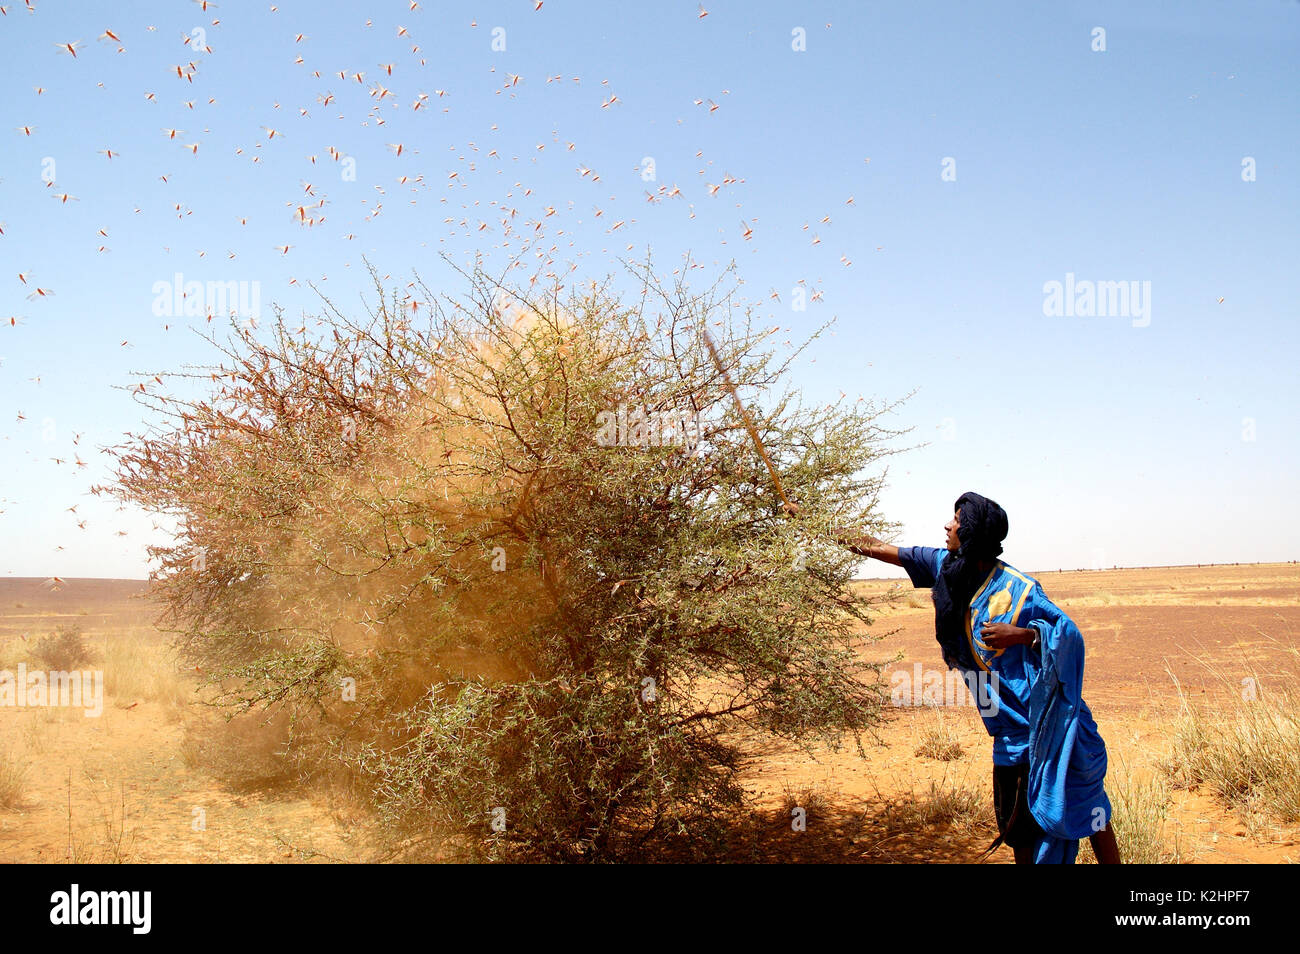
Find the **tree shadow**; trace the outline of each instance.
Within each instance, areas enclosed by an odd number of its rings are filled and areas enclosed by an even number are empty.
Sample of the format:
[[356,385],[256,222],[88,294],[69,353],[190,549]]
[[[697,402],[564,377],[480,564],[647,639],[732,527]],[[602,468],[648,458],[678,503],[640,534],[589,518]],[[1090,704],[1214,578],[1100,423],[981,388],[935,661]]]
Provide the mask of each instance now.
[[[974,802],[968,790],[932,790],[927,793],[910,793],[891,799],[864,804],[856,800],[809,796],[807,805],[794,804],[798,799],[788,796],[784,808],[752,809],[737,816],[721,835],[708,844],[675,838],[638,859],[646,862],[796,863],[871,864],[980,863],[982,853],[997,834],[992,818],[992,805]],[[987,860],[992,863],[1012,861],[1011,850],[1002,848]]]

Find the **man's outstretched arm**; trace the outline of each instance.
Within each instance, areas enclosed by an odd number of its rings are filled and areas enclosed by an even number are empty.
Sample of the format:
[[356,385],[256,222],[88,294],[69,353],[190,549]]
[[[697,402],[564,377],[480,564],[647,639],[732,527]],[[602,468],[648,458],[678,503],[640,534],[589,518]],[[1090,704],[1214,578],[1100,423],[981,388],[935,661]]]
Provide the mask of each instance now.
[[[897,547],[871,536],[851,537],[841,535],[838,531],[833,534],[837,543],[862,556],[877,559],[896,566],[901,565]],[[791,515],[797,515],[801,508],[796,504],[787,503],[781,508]]]
[[872,536],[865,536],[854,538],[837,536],[836,541],[859,555],[879,560],[897,566],[901,565],[899,556],[898,547],[884,542]]

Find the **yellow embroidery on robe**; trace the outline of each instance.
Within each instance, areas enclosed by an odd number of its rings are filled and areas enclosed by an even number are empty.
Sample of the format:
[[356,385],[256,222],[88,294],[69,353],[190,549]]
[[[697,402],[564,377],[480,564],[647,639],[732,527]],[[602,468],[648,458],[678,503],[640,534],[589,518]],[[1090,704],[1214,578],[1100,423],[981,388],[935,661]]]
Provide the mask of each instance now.
[[1009,587],[996,593],[989,600],[987,606],[989,619],[1005,614],[1011,609],[1012,603],[1012,597],[1011,588]]

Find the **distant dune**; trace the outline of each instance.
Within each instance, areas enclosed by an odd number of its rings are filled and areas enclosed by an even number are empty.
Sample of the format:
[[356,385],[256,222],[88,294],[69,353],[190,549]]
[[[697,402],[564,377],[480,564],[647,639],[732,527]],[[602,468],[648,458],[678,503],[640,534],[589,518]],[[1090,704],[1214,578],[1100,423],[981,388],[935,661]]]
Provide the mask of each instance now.
[[99,627],[109,622],[153,620],[160,608],[147,599],[148,581],[92,578],[66,578],[60,583],[51,582],[50,578],[0,578],[0,636],[18,633],[31,629],[44,633],[60,622],[75,619],[90,627]]

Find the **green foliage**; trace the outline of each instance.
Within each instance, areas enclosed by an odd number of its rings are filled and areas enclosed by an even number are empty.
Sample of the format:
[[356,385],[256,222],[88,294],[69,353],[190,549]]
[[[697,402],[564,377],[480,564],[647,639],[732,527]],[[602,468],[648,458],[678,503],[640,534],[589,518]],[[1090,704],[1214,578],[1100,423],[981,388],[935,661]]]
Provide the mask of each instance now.
[[[448,847],[477,856],[598,860],[634,856],[669,844],[709,852],[746,799],[738,775],[746,736],[769,733],[810,744],[853,741],[876,724],[885,694],[876,666],[863,661],[869,600],[848,586],[857,558],[831,543],[829,531],[885,533],[873,503],[882,478],[866,475],[892,435],[877,422],[886,409],[863,403],[810,408],[777,387],[786,373],[720,283],[697,295],[680,276],[666,289],[645,265],[632,306],[597,282],[531,294],[474,271],[465,300],[439,299],[420,283],[380,300],[367,319],[353,322],[326,301],[326,333],[313,337],[279,319],[266,338],[237,327],[213,376],[215,393],[198,401],[141,393],[161,423],[118,449],[118,496],[174,517],[182,530],[174,546],[158,548],[156,585],[188,657],[223,684],[223,701],[314,713],[299,739],[364,774],[392,831],[438,831]],[[800,514],[789,517],[698,331],[705,321]],[[698,441],[656,423],[698,421]]]

